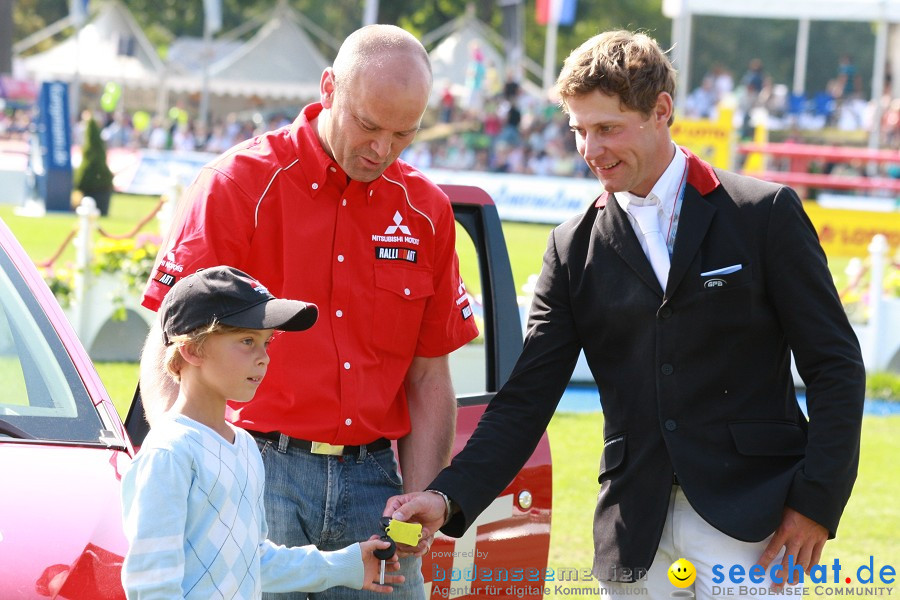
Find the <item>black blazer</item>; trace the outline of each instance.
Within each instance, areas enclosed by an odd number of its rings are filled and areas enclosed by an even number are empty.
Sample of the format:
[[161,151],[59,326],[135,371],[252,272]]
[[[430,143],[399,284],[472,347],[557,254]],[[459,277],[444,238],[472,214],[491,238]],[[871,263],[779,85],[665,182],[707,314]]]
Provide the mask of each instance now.
[[[625,214],[616,201],[603,196],[585,214],[560,225],[551,233],[532,305],[524,348],[509,381],[491,402],[467,446],[429,487],[445,491],[463,510],[442,529],[448,535],[461,535],[487,505],[506,487],[531,454],[551,418],[582,348],[601,394],[604,416],[604,447],[599,471],[600,492],[594,520],[594,575],[603,580],[650,567],[664,527],[674,472],[694,510],[720,531],[742,541],[760,541],[776,530],[786,505],[825,526],[833,537],[857,473],[865,377],[858,341],[844,313],[814,229],[794,191],[786,187],[714,169],[685,150],[690,166],[665,296]],[[798,406],[790,367],[791,350],[807,389],[809,424]],[[700,275],[734,265],[742,268],[725,276]]]

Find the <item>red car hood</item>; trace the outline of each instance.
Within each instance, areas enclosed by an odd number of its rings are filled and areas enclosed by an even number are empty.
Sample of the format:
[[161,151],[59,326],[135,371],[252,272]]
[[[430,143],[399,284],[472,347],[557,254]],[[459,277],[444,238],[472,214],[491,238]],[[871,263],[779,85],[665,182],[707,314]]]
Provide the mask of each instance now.
[[29,443],[0,443],[0,482],[4,483],[0,497],[0,599],[32,598],[105,599],[125,599],[120,580],[121,561],[128,546],[121,526],[120,476],[131,460],[127,453],[111,449],[37,445]]

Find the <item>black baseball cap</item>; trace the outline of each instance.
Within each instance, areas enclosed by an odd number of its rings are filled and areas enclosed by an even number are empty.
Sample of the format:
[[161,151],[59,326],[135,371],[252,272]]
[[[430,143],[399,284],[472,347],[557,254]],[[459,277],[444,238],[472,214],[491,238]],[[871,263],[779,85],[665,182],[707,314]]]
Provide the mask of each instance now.
[[299,331],[307,329],[316,322],[318,310],[316,305],[297,300],[279,299],[274,296],[260,283],[248,274],[229,266],[219,266],[200,270],[179,280],[164,298],[159,311],[164,343],[170,346],[172,337],[186,334],[216,322],[232,326],[250,329],[273,329],[287,331]]

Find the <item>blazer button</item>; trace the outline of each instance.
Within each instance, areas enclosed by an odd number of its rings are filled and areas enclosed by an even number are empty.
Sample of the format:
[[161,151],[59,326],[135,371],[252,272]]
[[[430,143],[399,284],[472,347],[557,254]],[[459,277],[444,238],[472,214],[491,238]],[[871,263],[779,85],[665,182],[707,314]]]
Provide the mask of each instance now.
[[666,429],[667,430],[671,432],[671,431],[675,431],[677,429],[677,425],[676,421],[675,421],[671,419],[665,421],[664,425]]
[[672,375],[674,371],[674,367],[670,364],[666,363],[661,366],[661,373],[664,375]]
[[659,310],[658,315],[660,318],[667,319],[672,316],[673,312],[671,308],[667,306],[664,306]]

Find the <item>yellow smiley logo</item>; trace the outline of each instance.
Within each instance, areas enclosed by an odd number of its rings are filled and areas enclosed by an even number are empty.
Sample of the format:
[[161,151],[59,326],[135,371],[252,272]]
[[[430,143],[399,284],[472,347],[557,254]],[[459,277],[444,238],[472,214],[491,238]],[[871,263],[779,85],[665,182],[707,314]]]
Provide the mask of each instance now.
[[668,577],[673,586],[680,588],[686,588],[693,584],[696,578],[696,570],[693,564],[686,559],[680,558],[669,567],[668,573]]

